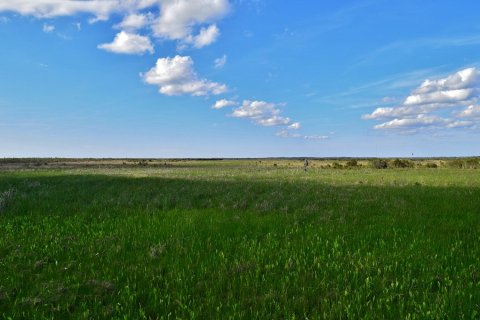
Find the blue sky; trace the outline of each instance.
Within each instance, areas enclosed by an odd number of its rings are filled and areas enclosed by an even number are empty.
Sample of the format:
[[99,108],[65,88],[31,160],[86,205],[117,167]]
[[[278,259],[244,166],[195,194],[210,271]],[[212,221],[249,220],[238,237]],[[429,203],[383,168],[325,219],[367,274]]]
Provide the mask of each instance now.
[[478,1],[293,1],[251,0],[0,0],[0,157],[230,157],[319,156],[464,156],[480,154],[480,103],[480,30]]

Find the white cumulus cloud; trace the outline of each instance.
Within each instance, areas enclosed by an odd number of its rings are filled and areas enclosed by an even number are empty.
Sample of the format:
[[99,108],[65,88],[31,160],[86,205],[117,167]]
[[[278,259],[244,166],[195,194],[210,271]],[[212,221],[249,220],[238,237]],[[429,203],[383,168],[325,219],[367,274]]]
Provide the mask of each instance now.
[[238,118],[246,118],[252,120],[256,124],[263,126],[274,126],[289,125],[291,122],[290,118],[280,116],[281,112],[279,108],[279,104],[264,102],[266,101],[256,101],[244,100],[241,106],[233,110],[232,116]]
[[288,130],[289,129],[297,130],[301,128],[301,124],[299,122],[295,122],[288,126]]
[[281,115],[281,107],[286,104],[274,103],[258,100],[244,100],[241,104],[233,100],[222,99],[217,101],[211,108],[220,109],[227,107],[235,107],[230,115],[230,117],[247,119],[257,125],[267,127],[272,127],[279,128],[275,135],[284,138],[292,138],[315,139],[318,137],[325,137],[323,136],[305,136],[297,132],[301,127],[300,122],[294,122],[288,117]]
[[297,132],[301,127],[300,122],[293,122],[290,118],[281,115],[281,108],[284,104],[273,103],[264,101],[254,100],[244,100],[240,106],[235,102],[231,102],[227,100],[221,100],[216,102],[219,106],[228,105],[235,105],[239,107],[233,109],[231,116],[237,118],[241,118],[248,119],[257,125],[268,127],[276,127],[280,130],[274,135],[284,138],[300,138],[308,140],[323,140],[328,138],[327,136],[315,135],[303,135]]
[[188,56],[178,56],[178,55],[172,58],[168,57],[158,59],[155,67],[154,67],[142,76],[146,83],[159,86],[159,92],[163,94],[171,96],[176,95],[182,95],[186,94],[194,96],[218,95],[227,91],[226,85],[199,78],[193,67],[193,60]]
[[[220,34],[220,30],[214,23],[226,15],[230,8],[229,0],[101,0],[0,0],[0,12],[14,12],[26,16],[31,16],[41,19],[69,16],[84,14],[91,15],[90,22],[107,21],[113,14],[122,18],[121,22],[114,26],[115,28],[131,32],[144,28],[148,28],[153,31],[153,36],[163,39],[178,41],[182,44],[187,44],[197,48],[201,48],[215,42]],[[151,11],[146,13],[147,9]]]
[[139,13],[133,13],[124,17],[122,21],[116,25],[115,26],[116,28],[124,30],[128,30],[133,31],[144,28],[146,26],[151,22],[153,18],[153,14],[149,13],[145,14]]
[[119,0],[47,0],[0,0],[0,11],[9,11],[18,13],[24,15],[30,15],[39,18],[49,18],[61,16],[69,16],[81,13],[88,13],[93,15],[100,19],[106,19],[110,14],[119,9],[119,4],[123,2]]
[[194,30],[194,26],[214,21],[224,16],[229,10],[230,6],[228,0],[197,0],[193,1],[187,0],[160,0],[161,11],[160,15],[153,25],[153,30],[156,35],[160,37],[172,40],[184,40],[192,36]]
[[202,48],[211,44],[216,41],[220,34],[220,32],[216,25],[211,25],[206,28],[201,28],[198,35],[189,35],[179,43],[178,49],[181,50],[185,49],[190,46],[192,46],[198,49]]
[[291,123],[291,119],[287,117],[278,116],[276,115],[272,115],[271,117],[261,118],[254,119],[254,122],[262,126],[275,126],[288,125]]
[[468,100],[475,93],[474,89],[469,88],[467,89],[460,89],[440,91],[410,95],[410,96],[405,99],[404,105],[422,105],[440,103],[454,103]]
[[116,35],[112,43],[107,43],[99,45],[98,48],[108,51],[116,53],[125,54],[143,54],[147,52],[153,55],[154,49],[152,43],[148,37],[122,31]]
[[480,119],[480,105],[471,105],[457,113],[457,117],[462,118],[471,118]]
[[236,101],[224,99],[223,99],[216,101],[212,108],[217,109],[221,109],[227,107],[237,106],[238,104]]
[[452,90],[467,89],[478,86],[479,82],[479,71],[475,68],[471,67],[457,72],[444,78],[436,80],[430,80],[428,79],[423,82],[420,87],[416,89],[413,93],[417,95],[442,92],[447,92]]
[[419,115],[412,118],[395,119],[375,126],[375,129],[394,129],[409,128],[422,127],[433,126],[438,125],[444,122],[440,117],[434,116]]
[[[111,43],[99,44],[97,48],[119,54],[136,54],[155,53],[151,39],[176,41],[179,49],[188,47],[198,49],[212,44],[218,39],[221,33],[217,23],[229,13],[231,5],[229,0],[0,0],[0,13],[11,12],[25,16],[51,20],[58,17],[73,17],[77,20],[74,24],[79,32],[82,25],[78,20],[86,15],[90,18],[89,22],[107,21],[113,16],[121,21],[111,27],[119,30]],[[160,93],[171,96],[176,95],[209,96],[222,94],[228,90],[226,85],[202,78],[196,73],[191,56],[177,56],[158,59],[155,66],[141,76],[146,83],[158,86]],[[241,104],[231,100],[222,99],[217,101],[212,107],[216,109],[235,107],[231,116],[248,119],[259,126],[275,127],[286,132],[292,137],[306,137],[290,131],[300,129],[300,124],[281,114],[281,104],[270,103],[263,101],[244,100]],[[227,62],[227,54],[214,60],[214,67],[218,69],[224,67]],[[46,33],[56,30],[53,25],[44,24],[43,29]],[[0,18],[0,22],[8,22],[8,18]],[[140,35],[148,32],[148,36]]]
[[[428,79],[423,81],[419,87],[412,91],[410,95],[404,99],[403,103],[394,107],[382,107],[376,108],[372,113],[361,116],[366,120],[383,120],[384,122],[374,126],[375,129],[404,131],[412,133],[429,129],[441,130],[442,129],[465,128],[473,128],[479,125],[479,119],[476,115],[480,108],[478,105],[480,90],[480,71],[476,68],[466,68],[440,79]],[[467,120],[461,118],[468,118]]]

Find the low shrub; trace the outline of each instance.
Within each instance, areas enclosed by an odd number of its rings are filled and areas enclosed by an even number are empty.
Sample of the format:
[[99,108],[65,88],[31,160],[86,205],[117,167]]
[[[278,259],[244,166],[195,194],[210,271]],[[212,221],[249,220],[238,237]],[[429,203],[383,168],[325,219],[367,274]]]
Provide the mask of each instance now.
[[148,164],[147,160],[141,160],[136,164],[139,166],[148,166]]
[[395,168],[410,168],[414,167],[414,163],[412,161],[400,159],[399,160],[398,158],[392,161],[391,162],[391,166]]
[[343,165],[337,162],[333,162],[335,163],[332,163],[332,167],[335,169],[343,169],[344,167]]
[[346,166],[349,167],[357,167],[358,165],[358,163],[356,159],[352,159],[348,161],[347,160]]
[[466,159],[456,159],[450,160],[447,162],[447,166],[452,168],[469,169],[476,169],[480,168],[480,159],[476,158],[468,158]]
[[466,168],[475,169],[480,168],[480,162],[478,158],[467,158],[469,159],[465,159],[465,166]]
[[376,159],[371,162],[371,166],[376,169],[384,169],[388,168],[388,162],[382,159]]

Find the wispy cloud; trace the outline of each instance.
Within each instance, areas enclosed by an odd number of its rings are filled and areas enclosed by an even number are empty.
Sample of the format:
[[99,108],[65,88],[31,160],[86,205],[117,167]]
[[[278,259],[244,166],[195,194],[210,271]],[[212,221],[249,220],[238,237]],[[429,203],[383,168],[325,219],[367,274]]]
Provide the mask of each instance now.
[[82,24],[79,22],[75,22],[71,24],[76,28],[77,31],[81,31],[82,29]]
[[283,130],[278,131],[275,135],[279,137],[286,138],[302,138],[304,137],[300,134],[296,132],[293,132],[286,129],[281,129]]
[[50,33],[54,31],[55,30],[55,26],[53,25],[48,24],[44,23],[42,28],[43,32],[48,33]]
[[276,135],[277,136],[284,138],[302,139],[309,140],[325,140],[329,139],[329,136],[325,135],[302,135],[296,132],[292,132],[284,129],[277,132]]
[[401,51],[402,52],[413,52],[417,50],[425,48],[441,49],[447,47],[480,46],[480,36],[476,34],[468,35],[434,38],[418,38],[392,42],[384,45],[360,57],[355,64],[356,66],[372,62],[378,59],[382,56],[395,52]]
[[304,137],[305,139],[310,140],[324,140],[329,139],[329,136],[323,135],[308,135]]
[[214,60],[214,66],[216,69],[220,69],[224,67],[227,62],[227,55],[224,54],[223,56]]
[[[369,82],[348,88],[346,90],[335,93],[329,95],[325,95],[312,98],[315,102],[337,106],[337,109],[367,109],[380,105],[378,104],[388,105],[397,102],[398,98],[392,101],[392,97],[398,95],[403,91],[419,84],[422,78],[438,75],[443,66],[438,67],[422,69],[400,73],[382,77],[382,79]],[[389,97],[386,101],[385,97]]]

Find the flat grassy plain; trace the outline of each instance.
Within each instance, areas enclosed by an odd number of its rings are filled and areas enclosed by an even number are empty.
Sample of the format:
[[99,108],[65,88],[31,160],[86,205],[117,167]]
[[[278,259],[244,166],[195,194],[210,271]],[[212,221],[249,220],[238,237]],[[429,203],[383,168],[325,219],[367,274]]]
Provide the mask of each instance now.
[[480,170],[443,168],[373,169],[366,167],[347,169],[328,168],[328,161],[311,161],[309,172],[303,172],[303,161],[292,159],[274,160],[176,161],[172,160],[39,160],[0,163],[0,319],[110,319],[480,319]]

